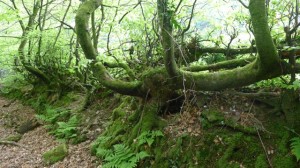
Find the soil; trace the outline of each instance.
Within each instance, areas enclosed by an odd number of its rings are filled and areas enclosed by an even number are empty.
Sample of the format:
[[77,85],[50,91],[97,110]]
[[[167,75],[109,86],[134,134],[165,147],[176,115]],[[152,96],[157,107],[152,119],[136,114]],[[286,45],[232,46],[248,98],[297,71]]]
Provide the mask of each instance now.
[[[43,161],[42,154],[58,145],[59,143],[54,137],[48,134],[46,129],[42,126],[38,126],[38,127],[22,135],[21,139],[15,143],[0,143],[0,168],[39,168],[43,167],[56,168],[90,168],[97,167],[98,163],[95,157],[91,156],[90,151],[90,140],[84,142],[76,145],[68,144],[68,151],[69,155],[62,161],[56,163],[52,165],[46,165]],[[21,135],[17,133],[17,127],[24,122],[34,118],[34,110],[27,106],[22,105],[22,103],[16,100],[12,101],[2,97],[0,97],[0,142],[8,138],[17,135]]]

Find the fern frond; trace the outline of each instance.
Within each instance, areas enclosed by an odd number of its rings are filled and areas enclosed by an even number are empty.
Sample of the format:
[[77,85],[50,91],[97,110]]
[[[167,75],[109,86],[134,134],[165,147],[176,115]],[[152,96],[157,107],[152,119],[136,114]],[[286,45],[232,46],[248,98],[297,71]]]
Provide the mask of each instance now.
[[98,157],[106,158],[107,157],[113,154],[113,151],[108,149],[101,148],[97,148],[96,155]]
[[149,145],[147,146],[151,146],[153,143],[156,137],[162,137],[164,136],[162,132],[158,130],[156,131],[149,131],[141,133],[141,135],[137,138],[138,142],[138,146],[139,146],[146,143]]
[[54,108],[48,105],[45,106],[45,111],[41,114],[36,115],[36,119],[37,118],[46,122],[49,123],[53,124],[61,118],[63,118],[69,115],[71,113],[67,110],[66,110],[58,108]]
[[68,121],[69,122],[57,122],[58,128],[52,132],[56,137],[60,138],[69,139],[73,138],[77,136],[77,130],[78,120],[76,116],[72,116]]
[[139,152],[137,155],[136,153],[136,159],[137,157],[138,161],[150,156],[147,152],[143,151]]
[[300,159],[300,137],[297,137],[290,140],[292,141],[291,145],[291,150],[292,154],[296,156],[297,161],[299,161]]
[[103,168],[132,168],[136,167],[138,162],[146,157],[150,156],[144,151],[137,153],[132,152],[132,150],[127,146],[123,144],[117,144],[113,146],[113,150],[107,150],[99,148],[97,150],[97,154],[103,156],[104,156],[104,160],[107,162],[103,165]]

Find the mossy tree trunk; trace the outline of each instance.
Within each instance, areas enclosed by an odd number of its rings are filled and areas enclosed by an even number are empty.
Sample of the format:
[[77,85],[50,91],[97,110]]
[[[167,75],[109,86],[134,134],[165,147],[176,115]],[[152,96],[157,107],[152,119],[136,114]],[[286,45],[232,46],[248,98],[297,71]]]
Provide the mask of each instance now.
[[[249,64],[245,65],[245,61],[241,61],[245,66],[240,67],[232,66],[235,69],[223,70],[218,72],[208,73],[189,71],[189,68],[179,68],[175,62],[174,53],[174,38],[172,35],[172,24],[170,20],[173,14],[168,7],[168,0],[157,1],[158,7],[158,11],[159,25],[161,29],[161,42],[165,52],[163,54],[165,65],[163,70],[165,75],[166,73],[165,79],[173,83],[174,89],[183,89],[187,87],[192,87],[197,90],[220,90],[226,88],[238,87],[248,85],[264,79],[268,79],[290,73],[291,67],[285,62],[280,60],[276,49],[271,37],[267,20],[265,4],[259,0],[250,0],[249,9],[251,16],[258,53],[258,57],[253,61],[249,61]],[[91,37],[89,31],[89,19],[92,13],[101,5],[102,1],[100,0],[90,0],[83,3],[78,9],[76,17],[76,29],[80,44],[87,59],[93,60],[93,71],[95,75],[103,85],[122,94],[144,97],[148,93],[149,87],[145,82],[144,79],[135,79],[129,82],[122,81],[111,77],[103,64],[96,60],[97,54],[93,46]],[[224,64],[225,67],[230,67],[230,63]],[[236,62],[231,60],[232,64],[236,64]],[[152,78],[149,74],[147,77]],[[161,86],[160,84],[156,84],[157,86]],[[223,68],[221,66],[217,68]],[[151,71],[156,71],[155,69]]]
[[[184,89],[188,89],[212,91],[244,86],[257,82],[261,80],[268,79],[290,73],[292,68],[289,64],[279,58],[276,48],[271,37],[270,31],[266,14],[265,2],[261,0],[250,0],[249,7],[256,44],[256,48],[258,52],[258,56],[247,64],[243,61],[234,61],[223,63],[216,68],[221,69],[228,69],[210,73],[192,70],[188,68],[183,68],[178,66],[175,60],[174,51],[174,38],[172,34],[172,24],[171,19],[174,14],[169,8],[169,4],[168,0],[157,0],[157,8],[161,42],[163,49],[162,57],[164,58],[164,67],[150,70],[143,72],[140,79],[130,74],[131,81],[124,81],[112,78],[105,66],[101,62],[96,59],[98,56],[92,41],[89,29],[89,21],[93,12],[102,4],[102,0],[89,0],[82,3],[77,11],[75,22],[78,39],[86,58],[92,60],[92,70],[94,75],[102,85],[117,92],[125,95],[136,96],[144,99],[145,106],[152,104],[155,102],[159,104],[164,104],[168,97],[177,90]],[[154,124],[151,126],[142,125],[138,124],[143,128],[151,129]],[[296,65],[296,71],[300,72],[300,66]],[[146,110],[145,113],[152,113]],[[127,68],[127,72],[131,71]]]
[[[32,12],[29,16],[28,22],[26,26],[24,24],[20,19],[19,22],[23,32],[20,44],[18,48],[19,58],[22,65],[27,71],[42,81],[46,84],[50,84],[50,80],[48,76],[47,75],[37,68],[31,65],[26,59],[25,50],[24,52],[28,39],[28,34],[32,29],[34,27],[35,19],[40,9],[40,0],[37,0],[34,5],[33,8]],[[15,9],[16,7],[14,3]],[[13,1],[12,1],[13,3],[15,2]]]
[[284,113],[289,127],[295,129],[295,131],[299,133],[300,131],[300,96],[299,91],[300,90],[296,91],[292,89],[287,89],[283,91],[281,98],[281,108]]

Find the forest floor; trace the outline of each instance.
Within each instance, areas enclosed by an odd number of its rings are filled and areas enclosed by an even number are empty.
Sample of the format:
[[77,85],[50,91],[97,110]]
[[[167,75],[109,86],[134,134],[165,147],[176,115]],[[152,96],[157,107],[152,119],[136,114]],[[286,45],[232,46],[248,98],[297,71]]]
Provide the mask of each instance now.
[[[17,126],[28,120],[33,119],[35,114],[33,109],[27,106],[22,105],[21,101],[15,100],[9,100],[0,96],[0,164],[0,168],[39,168],[43,167],[60,168],[90,168],[97,167],[96,158],[91,156],[89,148],[91,141],[89,140],[79,144],[75,145],[69,145],[68,152],[68,156],[62,161],[56,163],[50,166],[46,165],[43,161],[42,157],[43,153],[57,146],[59,143],[53,136],[49,135],[46,128],[39,126],[32,130],[22,135],[17,132]],[[15,143],[5,143],[3,140],[14,136],[19,136],[22,138]]]

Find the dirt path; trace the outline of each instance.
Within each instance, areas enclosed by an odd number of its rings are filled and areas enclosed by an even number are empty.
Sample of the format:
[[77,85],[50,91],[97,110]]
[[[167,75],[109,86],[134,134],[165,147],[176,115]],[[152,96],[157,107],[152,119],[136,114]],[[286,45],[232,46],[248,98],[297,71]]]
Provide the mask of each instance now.
[[[0,144],[0,168],[41,168],[45,167],[58,168],[90,168],[97,167],[95,158],[90,155],[89,147],[91,142],[87,141],[77,145],[70,145],[68,150],[69,154],[63,161],[55,163],[54,165],[48,166],[43,163],[42,158],[42,154],[47,151],[59,144],[54,138],[54,137],[48,134],[43,126],[39,126],[33,130],[23,134],[21,139],[17,143],[18,146],[11,144]],[[27,106],[23,106],[19,101],[11,101],[4,98],[0,96],[0,140],[6,139],[7,137],[11,137],[15,135],[19,135],[16,131],[17,125],[29,119],[34,118],[34,110]]]

